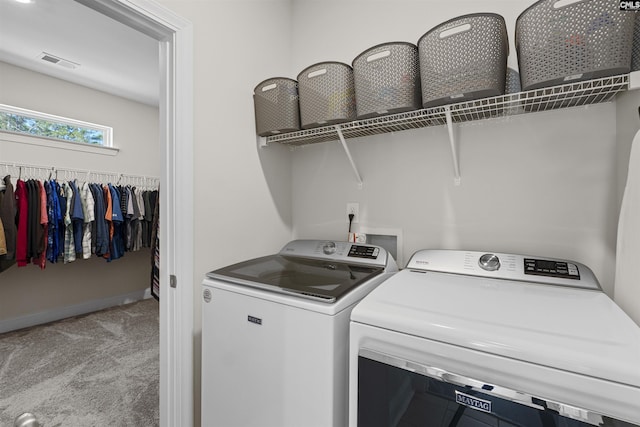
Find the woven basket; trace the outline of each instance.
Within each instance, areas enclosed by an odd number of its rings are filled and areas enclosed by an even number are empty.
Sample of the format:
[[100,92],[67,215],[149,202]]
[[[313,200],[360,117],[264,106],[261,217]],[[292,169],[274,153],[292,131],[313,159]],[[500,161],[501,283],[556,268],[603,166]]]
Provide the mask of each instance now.
[[297,83],[295,80],[286,78],[276,77],[264,81],[257,85],[254,91],[254,103],[257,135],[266,136],[282,133],[300,130],[299,101]]
[[631,71],[636,71],[640,70],[640,15],[637,12],[634,27],[632,49],[632,54]]
[[516,20],[516,43],[522,87],[523,91],[578,81],[628,73],[630,68],[635,13],[619,10],[619,0],[544,0],[540,0],[524,11]]
[[357,117],[361,119],[387,114],[397,113],[419,109],[421,105],[421,96],[418,55],[417,47],[413,44],[405,42],[392,42],[375,46],[358,55],[353,62]]
[[423,107],[427,108],[450,103],[467,101],[482,98],[503,95],[505,88],[506,65],[508,54],[508,42],[505,22],[502,16],[489,13],[479,13],[454,18],[435,27],[421,37],[418,41]]
[[354,79],[352,68],[348,65],[338,62],[323,62],[307,67],[297,75],[298,84],[301,126],[305,129],[320,126],[340,123],[356,119]]

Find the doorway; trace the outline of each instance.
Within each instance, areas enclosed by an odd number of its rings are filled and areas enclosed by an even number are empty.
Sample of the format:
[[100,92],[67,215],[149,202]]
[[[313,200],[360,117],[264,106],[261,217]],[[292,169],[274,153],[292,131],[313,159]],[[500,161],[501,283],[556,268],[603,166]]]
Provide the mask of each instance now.
[[191,23],[151,0],[76,0],[87,6],[158,40],[160,47],[160,103],[161,195],[160,215],[160,427],[193,425],[193,321],[192,316],[193,294],[193,220],[192,216],[193,198],[193,129],[192,121],[193,31]]

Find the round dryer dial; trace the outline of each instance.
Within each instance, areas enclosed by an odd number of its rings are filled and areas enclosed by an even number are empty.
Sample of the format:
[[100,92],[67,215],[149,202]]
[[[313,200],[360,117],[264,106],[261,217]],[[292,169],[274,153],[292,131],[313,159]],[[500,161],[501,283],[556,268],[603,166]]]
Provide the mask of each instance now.
[[479,259],[478,264],[483,270],[490,271],[497,271],[500,267],[500,262],[499,257],[494,254],[490,254],[489,253],[482,255]]

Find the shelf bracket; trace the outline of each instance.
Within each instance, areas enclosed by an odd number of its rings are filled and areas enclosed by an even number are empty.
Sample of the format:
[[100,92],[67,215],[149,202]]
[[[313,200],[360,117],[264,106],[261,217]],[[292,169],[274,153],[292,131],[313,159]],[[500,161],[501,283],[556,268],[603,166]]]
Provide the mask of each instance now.
[[459,162],[457,144],[454,133],[452,117],[451,113],[450,106],[445,106],[445,113],[446,121],[449,137],[450,146],[452,155],[454,171],[454,185],[458,186],[461,184],[461,180]]
[[335,125],[335,129],[338,135],[347,156],[353,170],[356,176],[357,181],[358,185],[358,189],[363,189],[363,182],[354,161],[349,149],[347,145],[341,129],[339,125]]
[[269,145],[266,137],[264,137],[257,135],[257,138],[258,146],[262,148],[268,147],[268,145]]

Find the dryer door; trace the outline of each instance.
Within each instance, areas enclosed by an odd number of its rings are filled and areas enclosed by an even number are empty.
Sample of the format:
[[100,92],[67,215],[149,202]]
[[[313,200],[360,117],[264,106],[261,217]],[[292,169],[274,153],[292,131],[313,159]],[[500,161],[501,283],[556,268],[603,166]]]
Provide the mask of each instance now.
[[439,369],[418,364],[363,349],[358,359],[358,427],[581,427],[585,426],[638,427],[637,425],[605,417],[589,411],[535,397],[494,385],[486,384]]

